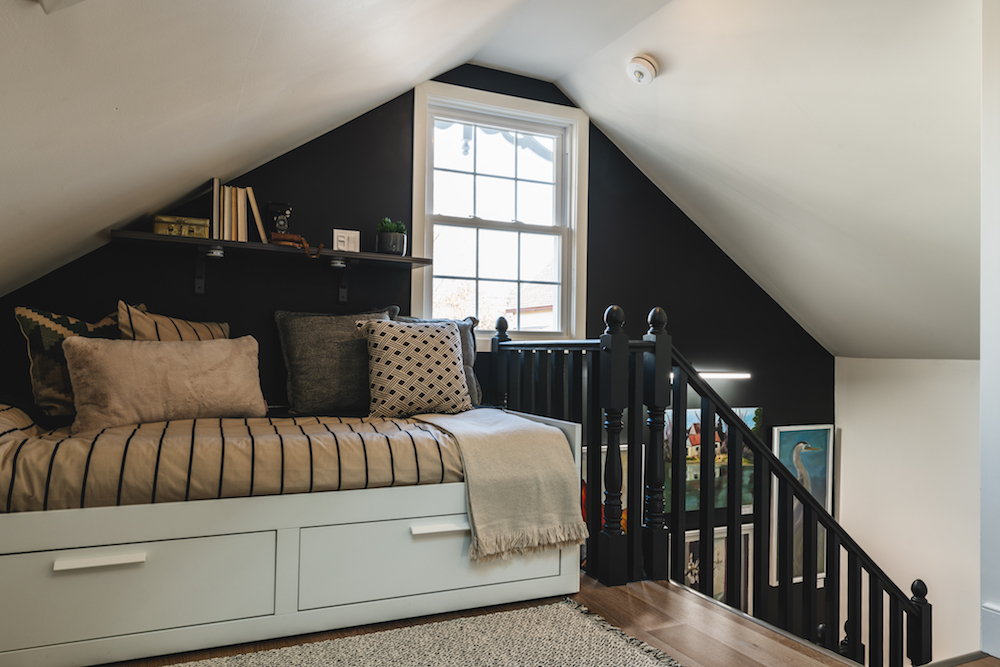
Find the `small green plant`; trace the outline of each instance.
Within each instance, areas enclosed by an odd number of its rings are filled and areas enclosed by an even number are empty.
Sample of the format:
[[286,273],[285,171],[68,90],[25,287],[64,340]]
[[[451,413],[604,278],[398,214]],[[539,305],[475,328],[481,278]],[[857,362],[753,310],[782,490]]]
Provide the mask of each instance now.
[[377,230],[378,233],[397,233],[406,234],[406,226],[400,221],[393,222],[390,218],[386,217],[381,220],[378,225]]

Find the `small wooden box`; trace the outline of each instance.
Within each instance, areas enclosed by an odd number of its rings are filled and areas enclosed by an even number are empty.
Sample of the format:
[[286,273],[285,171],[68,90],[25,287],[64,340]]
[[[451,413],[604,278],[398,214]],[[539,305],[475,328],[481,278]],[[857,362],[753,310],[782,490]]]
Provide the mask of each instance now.
[[208,219],[173,216],[154,216],[153,233],[166,235],[208,239],[210,235],[210,227]]

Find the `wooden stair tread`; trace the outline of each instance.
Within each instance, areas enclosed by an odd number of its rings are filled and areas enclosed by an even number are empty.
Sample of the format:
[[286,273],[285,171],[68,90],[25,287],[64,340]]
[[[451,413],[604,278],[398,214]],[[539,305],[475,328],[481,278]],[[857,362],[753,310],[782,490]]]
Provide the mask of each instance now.
[[839,667],[855,664],[818,647],[814,647],[784,635],[681,586],[668,582],[639,581],[616,587],[607,587],[584,575],[581,579],[581,591],[573,598],[627,633],[669,654],[686,667],[810,667],[814,666]]

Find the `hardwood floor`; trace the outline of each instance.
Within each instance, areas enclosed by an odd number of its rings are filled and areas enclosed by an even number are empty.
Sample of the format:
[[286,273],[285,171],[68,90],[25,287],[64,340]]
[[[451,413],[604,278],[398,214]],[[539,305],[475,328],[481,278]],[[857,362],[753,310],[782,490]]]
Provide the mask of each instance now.
[[993,657],[984,657],[970,662],[964,663],[963,667],[1000,667],[1000,659]]
[[642,581],[612,588],[604,587],[585,575],[581,582],[581,592],[573,598],[627,633],[669,654],[686,667],[801,667],[857,665],[818,648],[813,648],[786,637],[680,586],[667,582]]
[[[643,581],[616,587],[605,587],[586,576],[581,576],[581,592],[571,597],[625,632],[669,654],[685,667],[838,667],[857,665],[827,651],[802,644],[682,587],[666,582]],[[187,662],[361,634],[383,630],[556,602],[562,598],[550,598],[487,608],[293,637],[118,663],[114,667],[163,667]],[[966,664],[966,667],[1000,667],[1000,659],[982,658]]]

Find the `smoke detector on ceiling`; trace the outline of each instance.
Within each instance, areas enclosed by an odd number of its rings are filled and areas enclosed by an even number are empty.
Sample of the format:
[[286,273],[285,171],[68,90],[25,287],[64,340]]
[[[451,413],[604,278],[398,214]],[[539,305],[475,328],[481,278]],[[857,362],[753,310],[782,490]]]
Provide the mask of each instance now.
[[648,85],[655,77],[657,73],[657,68],[655,60],[651,56],[645,55],[639,55],[632,58],[626,66],[626,71],[630,80],[640,85]]

